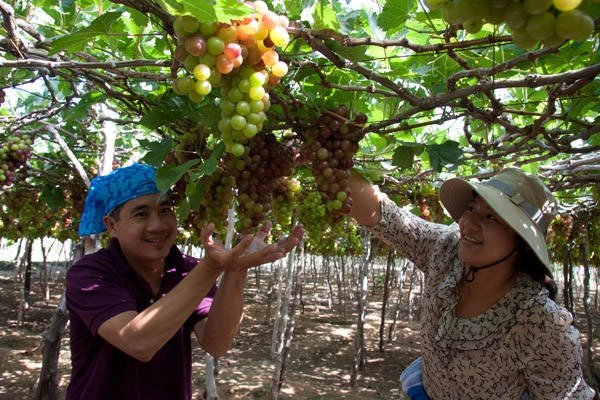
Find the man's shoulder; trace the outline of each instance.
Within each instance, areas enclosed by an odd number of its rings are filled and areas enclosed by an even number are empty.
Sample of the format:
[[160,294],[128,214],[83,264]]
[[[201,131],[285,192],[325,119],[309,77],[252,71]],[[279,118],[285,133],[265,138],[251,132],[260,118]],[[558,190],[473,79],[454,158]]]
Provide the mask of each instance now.
[[102,248],[97,251],[85,255],[75,262],[73,264],[67,271],[67,282],[77,278],[92,274],[93,275],[100,273],[104,276],[112,271],[116,272],[122,269],[120,266],[120,261],[108,248]]

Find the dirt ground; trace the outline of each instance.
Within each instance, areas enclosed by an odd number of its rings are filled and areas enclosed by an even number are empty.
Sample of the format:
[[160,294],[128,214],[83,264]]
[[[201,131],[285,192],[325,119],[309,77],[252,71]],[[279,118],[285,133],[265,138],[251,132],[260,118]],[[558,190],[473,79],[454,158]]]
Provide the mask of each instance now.
[[[419,353],[418,324],[414,322],[401,322],[397,329],[397,340],[385,346],[384,352],[379,351],[379,324],[381,304],[374,302],[369,305],[365,335],[368,361],[360,374],[355,389],[350,384],[353,361],[353,339],[357,317],[338,306],[330,310],[322,304],[317,312],[314,304],[305,304],[304,311],[297,314],[289,364],[280,393],[280,399],[404,399],[398,379],[402,370]],[[52,287],[50,302],[46,305],[34,281],[31,302],[23,326],[18,327],[19,289],[10,278],[0,276],[0,400],[27,399],[30,390],[38,378],[42,363],[40,341],[62,293],[62,285]],[[271,357],[272,323],[266,322],[267,309],[264,295],[256,295],[248,288],[244,322],[231,350],[218,361],[217,385],[220,399],[270,399],[275,362]],[[68,336],[62,342],[59,363],[59,381],[60,399],[64,399],[64,392],[69,381],[69,361]],[[196,350],[193,380],[197,398],[205,387],[204,379],[205,355],[201,350]]]
[[[379,325],[381,309],[380,299],[373,298],[369,303],[365,333],[367,362],[353,389],[350,384],[353,361],[353,340],[357,315],[339,304],[330,310],[325,302],[315,303],[312,298],[307,298],[302,312],[297,313],[289,363],[280,394],[280,399],[371,399],[404,399],[398,378],[402,371],[419,353],[418,322],[398,322],[396,340],[386,344],[383,352],[379,352]],[[53,285],[49,304],[45,304],[35,282],[30,306],[23,326],[19,327],[17,321],[19,290],[10,278],[0,276],[0,400],[26,399],[40,372],[42,359],[39,342],[62,293],[62,285]],[[275,362],[271,357],[272,323],[267,321],[268,310],[265,294],[257,295],[250,284],[247,290],[245,319],[231,350],[218,361],[219,369],[217,384],[220,399],[271,399],[271,394]],[[60,399],[64,399],[64,392],[69,381],[68,335],[62,342],[59,364],[59,379]],[[204,379],[205,353],[196,349],[193,381],[195,390],[195,399],[199,397],[205,386]]]

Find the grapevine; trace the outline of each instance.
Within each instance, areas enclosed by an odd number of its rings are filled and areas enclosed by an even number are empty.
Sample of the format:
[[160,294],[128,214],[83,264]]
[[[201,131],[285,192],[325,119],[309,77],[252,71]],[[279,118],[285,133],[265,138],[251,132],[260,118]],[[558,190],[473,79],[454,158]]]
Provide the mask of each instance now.
[[540,43],[546,47],[559,45],[565,41],[584,41],[593,34],[595,25],[593,18],[585,12],[588,3],[583,0],[493,0],[489,1],[471,0],[424,0],[426,6],[431,10],[441,9],[443,19],[451,25],[461,27],[468,33],[478,33],[482,28],[484,23],[495,25],[505,24],[508,29],[513,35],[513,44],[525,49],[531,48]]

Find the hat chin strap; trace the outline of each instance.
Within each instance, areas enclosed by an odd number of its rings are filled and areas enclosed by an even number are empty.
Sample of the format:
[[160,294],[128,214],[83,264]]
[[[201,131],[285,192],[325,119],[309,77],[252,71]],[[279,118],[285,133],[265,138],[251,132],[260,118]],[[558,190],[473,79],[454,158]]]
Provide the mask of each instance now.
[[478,271],[492,267],[505,261],[513,255],[520,246],[521,245],[517,245],[513,250],[504,257],[498,261],[482,266],[477,267],[473,266],[469,266],[469,270],[463,278],[465,282],[472,283],[475,279],[475,275]]

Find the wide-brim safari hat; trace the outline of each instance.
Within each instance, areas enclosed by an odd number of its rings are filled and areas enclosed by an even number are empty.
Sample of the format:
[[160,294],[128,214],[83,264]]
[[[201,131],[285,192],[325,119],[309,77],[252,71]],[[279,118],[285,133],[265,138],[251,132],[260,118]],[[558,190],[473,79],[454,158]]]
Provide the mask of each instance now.
[[530,247],[539,259],[547,268],[551,267],[546,241],[547,229],[556,215],[557,203],[555,198],[538,177],[525,173],[517,168],[506,168],[492,178],[484,182],[469,181],[462,178],[452,178],[443,183],[440,190],[440,200],[453,219],[457,221],[467,209],[475,193],[483,199]]

